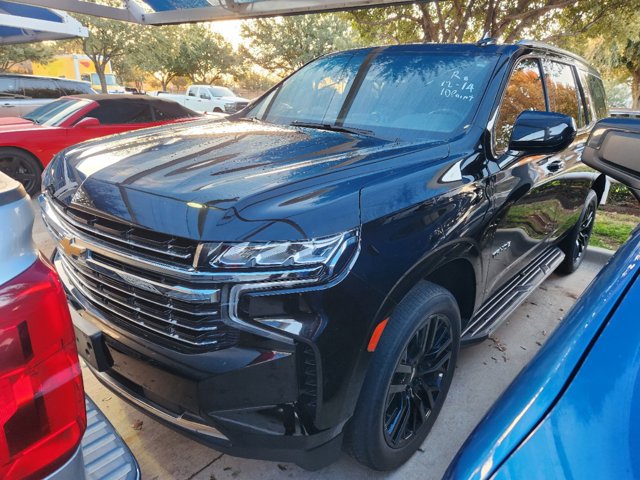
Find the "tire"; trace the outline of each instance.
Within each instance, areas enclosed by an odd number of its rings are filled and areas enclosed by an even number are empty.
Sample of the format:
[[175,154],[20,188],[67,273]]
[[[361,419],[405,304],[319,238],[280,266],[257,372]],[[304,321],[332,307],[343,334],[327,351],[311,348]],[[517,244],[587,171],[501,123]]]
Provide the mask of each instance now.
[[585,201],[584,206],[577,223],[566,238],[562,242],[560,247],[565,254],[565,258],[556,271],[561,274],[570,274],[576,271],[579,267],[584,259],[593,228],[598,204],[597,194],[592,190],[590,190]]
[[[362,464],[376,470],[385,471],[397,468],[409,459],[421,445],[432,427],[445,400],[454,372],[460,344],[460,314],[456,300],[450,292],[441,287],[422,280],[405,297],[394,310],[373,355],[354,414],[346,429],[346,447],[349,453]],[[419,362],[420,350],[427,352]],[[420,368],[429,373],[420,374]]]
[[16,148],[0,148],[0,171],[14,179],[20,181],[29,195],[33,196],[40,191],[41,181],[42,166],[38,160],[31,154],[23,150]]
[[221,108],[217,107],[215,108],[214,108],[213,112],[216,113],[224,113],[224,112]]

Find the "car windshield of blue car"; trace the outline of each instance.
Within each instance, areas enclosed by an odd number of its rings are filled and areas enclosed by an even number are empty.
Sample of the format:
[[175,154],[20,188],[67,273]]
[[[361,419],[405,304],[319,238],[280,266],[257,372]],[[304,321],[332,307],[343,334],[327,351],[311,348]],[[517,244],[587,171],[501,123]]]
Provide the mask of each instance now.
[[446,139],[467,126],[472,120],[497,60],[498,56],[445,52],[395,51],[387,53],[382,49],[346,52],[323,57],[309,64],[287,79],[261,100],[248,112],[246,116],[275,124],[307,126],[325,129],[338,129],[358,131],[385,138],[423,139]]
[[59,126],[67,119],[85,107],[91,102],[87,100],[63,98],[43,105],[35,109],[23,117],[24,118],[38,124],[48,126]]

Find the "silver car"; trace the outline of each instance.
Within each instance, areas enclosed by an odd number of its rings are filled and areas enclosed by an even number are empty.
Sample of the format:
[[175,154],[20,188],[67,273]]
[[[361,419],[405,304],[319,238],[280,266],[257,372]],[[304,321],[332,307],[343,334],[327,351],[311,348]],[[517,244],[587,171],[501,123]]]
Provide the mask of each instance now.
[[87,82],[49,77],[14,74],[0,74],[0,117],[20,117],[40,106],[66,95],[91,94],[95,92]]
[[0,478],[22,479],[27,478],[44,478],[48,480],[139,480],[140,472],[136,460],[108,420],[84,393],[77,348],[87,348],[76,340],[73,326],[63,288],[53,267],[35,248],[32,239],[34,214],[30,200],[20,183],[0,173],[0,223],[4,228],[0,241]]

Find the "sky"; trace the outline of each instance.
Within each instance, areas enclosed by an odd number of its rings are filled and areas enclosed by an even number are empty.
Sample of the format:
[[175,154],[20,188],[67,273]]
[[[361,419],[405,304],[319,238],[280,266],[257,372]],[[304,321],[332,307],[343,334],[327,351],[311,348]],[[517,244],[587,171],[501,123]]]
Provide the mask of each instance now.
[[242,43],[242,38],[240,32],[241,20],[226,20],[228,21],[211,22],[210,25],[211,30],[221,34],[236,48]]

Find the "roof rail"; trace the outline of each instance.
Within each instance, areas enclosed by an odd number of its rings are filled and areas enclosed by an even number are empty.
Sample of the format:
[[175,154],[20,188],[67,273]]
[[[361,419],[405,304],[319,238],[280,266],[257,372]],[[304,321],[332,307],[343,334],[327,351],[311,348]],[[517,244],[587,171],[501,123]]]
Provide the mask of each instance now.
[[569,56],[582,62],[586,64],[586,65],[590,65],[588,61],[582,57],[572,52],[541,41],[527,39],[523,39],[516,42],[517,46],[518,45],[535,48],[543,49],[552,52],[554,52]]

